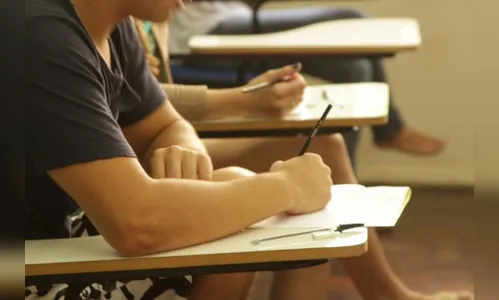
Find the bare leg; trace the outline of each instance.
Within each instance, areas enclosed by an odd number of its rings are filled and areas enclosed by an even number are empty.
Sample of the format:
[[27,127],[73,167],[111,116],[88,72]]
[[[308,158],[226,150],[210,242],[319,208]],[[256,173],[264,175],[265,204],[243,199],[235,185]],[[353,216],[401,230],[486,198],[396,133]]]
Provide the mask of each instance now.
[[[246,300],[253,282],[255,274],[253,273],[231,273],[229,274],[218,274],[210,275],[194,276],[193,281],[193,289],[189,298],[189,300],[218,300],[222,299],[239,300]],[[214,172],[213,177],[213,181],[226,181],[253,175],[254,173],[245,169],[234,167],[226,167],[228,168],[219,169]]]
[[[365,300],[406,300],[439,299],[433,296],[421,295],[412,291],[402,283],[391,268],[385,256],[377,234],[374,230],[369,230],[368,246],[369,250],[365,255],[341,260],[343,265],[359,292]],[[266,172],[275,160],[285,160],[296,156],[304,141],[304,138],[273,138],[271,139],[243,139],[221,140],[206,140],[205,143],[216,167],[221,167],[236,164],[256,172]],[[312,268],[277,272],[272,294],[272,300],[314,299],[312,300],[327,299],[328,287],[328,282],[331,272],[330,263]],[[332,177],[335,184],[357,183],[348,155],[344,141],[340,135],[318,136],[310,146],[310,151],[321,155],[324,161],[332,170]],[[466,297],[461,299],[471,299]]]
[[328,299],[329,288],[331,275],[331,271],[332,267],[330,263],[326,263],[315,267],[275,272],[274,282],[272,287],[270,300],[300,300],[304,299],[323,300]]
[[229,274],[220,274],[196,276],[193,279],[193,289],[189,298],[189,300],[218,300],[222,299],[241,300],[245,300],[248,298],[249,292],[254,280],[254,273],[231,273]]

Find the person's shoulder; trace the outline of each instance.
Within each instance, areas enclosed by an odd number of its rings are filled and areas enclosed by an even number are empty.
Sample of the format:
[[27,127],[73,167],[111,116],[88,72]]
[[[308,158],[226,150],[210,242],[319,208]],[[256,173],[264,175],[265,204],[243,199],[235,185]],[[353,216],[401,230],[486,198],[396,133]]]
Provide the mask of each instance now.
[[26,13],[25,40],[27,53],[31,58],[42,57],[52,57],[56,56],[62,59],[87,57],[92,63],[96,63],[96,55],[93,49],[91,40],[72,9],[69,0],[27,0]]
[[38,35],[43,37],[44,40],[49,40],[58,39],[65,40],[74,36],[80,38],[85,36],[85,31],[78,18],[69,0],[27,0],[26,9],[26,32],[28,36]]
[[44,17],[49,18],[55,18],[70,19],[70,13],[68,5],[71,5],[69,0],[26,0],[25,16],[28,23],[35,19]]

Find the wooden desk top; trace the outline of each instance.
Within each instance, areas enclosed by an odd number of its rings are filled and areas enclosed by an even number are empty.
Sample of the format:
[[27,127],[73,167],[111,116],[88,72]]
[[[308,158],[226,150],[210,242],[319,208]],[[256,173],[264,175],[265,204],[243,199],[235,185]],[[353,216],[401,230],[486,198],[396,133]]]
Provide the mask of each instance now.
[[233,236],[197,246],[139,258],[122,258],[101,236],[71,239],[32,241],[25,241],[25,276],[34,276],[107,272],[148,270],[216,265],[244,264],[268,262],[277,262],[357,256],[367,252],[367,232],[366,228],[360,228],[343,233],[335,239],[315,240],[308,235],[266,242],[259,245],[250,244],[251,240],[304,231],[301,229],[293,228],[281,229],[264,229],[256,228],[247,230]]
[[326,90],[330,98],[333,102],[333,108],[328,115],[328,119],[323,123],[322,128],[333,127],[350,127],[366,125],[376,125],[385,124],[388,120],[389,98],[389,88],[387,84],[383,83],[355,83],[351,84],[335,84],[315,86],[308,87],[305,93],[305,98],[300,107],[288,117],[284,119],[247,119],[237,118],[214,120],[198,121],[192,123],[197,132],[201,134],[204,132],[223,132],[253,130],[287,130],[296,129],[313,128],[323,112],[329,101],[322,99],[322,91]]
[[414,50],[420,47],[421,39],[419,25],[416,20],[408,18],[371,18],[369,19],[354,19],[326,21],[290,30],[273,33],[242,35],[205,35],[192,37],[189,42],[189,46],[193,54],[229,55],[282,54],[291,54],[295,55],[302,54],[336,54],[353,53],[360,54],[364,53],[373,54],[391,54],[403,51]]

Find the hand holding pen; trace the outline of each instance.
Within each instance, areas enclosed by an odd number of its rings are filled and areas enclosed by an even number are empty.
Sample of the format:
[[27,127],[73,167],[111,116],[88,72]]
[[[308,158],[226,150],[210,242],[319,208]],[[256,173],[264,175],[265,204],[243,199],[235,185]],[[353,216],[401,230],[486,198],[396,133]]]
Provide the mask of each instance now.
[[319,155],[311,153],[305,153],[307,154],[284,161],[278,161],[273,164],[270,169],[270,173],[277,174],[277,177],[282,179],[282,182],[289,191],[289,198],[292,203],[285,213],[292,215],[297,215],[310,213],[321,210],[327,205],[331,198],[331,191],[332,181],[330,168],[324,163]]
[[[326,119],[333,105],[328,104],[322,115],[308,137],[305,143],[298,154],[298,157],[292,159],[285,162],[278,161],[273,164],[270,171],[274,172],[282,170],[286,163],[289,166],[305,162],[311,163],[315,161],[321,163],[323,167],[321,172],[304,173],[310,175],[316,183],[320,181],[320,186],[314,186],[312,194],[305,193],[301,195],[310,197],[304,199],[299,197],[302,201],[294,204],[293,208],[287,211],[288,214],[305,214],[314,212],[323,209],[331,199],[331,187],[333,183],[331,179],[331,169],[323,163],[321,157],[315,154],[306,153],[311,143],[313,138],[318,132],[323,123]],[[353,228],[364,227],[364,224],[356,223],[352,224],[341,224],[334,228],[323,228],[310,230],[296,233],[257,239],[250,242],[257,245],[262,242],[275,240],[302,235],[311,234],[314,239],[322,239],[334,237],[334,235]],[[327,169],[327,174],[322,173]],[[323,180],[328,177],[330,180]],[[319,174],[320,177],[313,176]],[[316,193],[322,191],[322,193]]]
[[291,175],[291,182],[294,183],[294,189],[298,191],[298,197],[295,197],[295,203],[293,207],[286,212],[289,214],[304,214],[314,212],[323,209],[331,199],[331,187],[333,183],[331,177],[331,169],[323,162],[321,157],[316,154],[306,153],[311,143],[313,138],[318,132],[323,123],[326,119],[333,105],[329,104],[308,137],[305,143],[298,154],[298,157],[285,161],[277,161],[271,167],[270,171],[273,172],[287,171],[287,176]]
[[303,77],[299,72],[301,71],[301,63],[297,63],[277,69],[270,70],[252,80],[240,90],[240,97],[244,98],[243,105],[248,117],[284,117],[300,104],[303,99],[304,92],[306,87],[306,83]]
[[[332,182],[330,168],[324,163],[319,155],[315,154],[305,153],[310,145],[313,138],[319,130],[322,124],[325,120],[332,106],[328,105],[325,111],[311,132],[302,149],[298,154],[300,156],[284,161],[278,161],[273,164],[270,169],[270,173],[279,173],[289,187],[293,199],[293,203],[287,213],[290,214],[304,214],[309,213],[323,209],[330,199]],[[290,87],[293,83],[298,89],[295,88],[291,94],[297,101],[301,102],[303,98],[303,93],[306,86],[304,81],[299,80],[303,77],[298,73],[301,69],[301,64],[297,63],[277,70],[271,70],[260,76],[248,84],[246,88],[242,90],[242,93],[248,96],[255,95],[267,91],[272,91],[277,94],[280,94],[278,88]],[[269,103],[269,98],[261,99],[262,103]],[[286,103],[286,101],[280,101],[280,103]],[[286,93],[281,92],[281,96]]]

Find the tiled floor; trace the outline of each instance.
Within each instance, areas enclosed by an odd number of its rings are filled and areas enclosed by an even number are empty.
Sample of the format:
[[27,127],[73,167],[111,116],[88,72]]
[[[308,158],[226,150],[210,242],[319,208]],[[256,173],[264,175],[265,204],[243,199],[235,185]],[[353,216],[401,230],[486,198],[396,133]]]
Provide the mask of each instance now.
[[[474,289],[474,284],[472,269],[471,247],[469,242],[472,238],[473,230],[473,203],[474,193],[473,189],[433,189],[415,188],[412,199],[393,233],[381,234],[387,255],[394,269],[408,285],[416,290],[432,292],[445,289],[455,290]],[[346,300],[359,300],[360,298],[355,291],[347,277],[341,275],[331,278],[331,299]],[[252,300],[267,300],[269,287],[271,280],[271,274],[263,274],[260,278]]]

